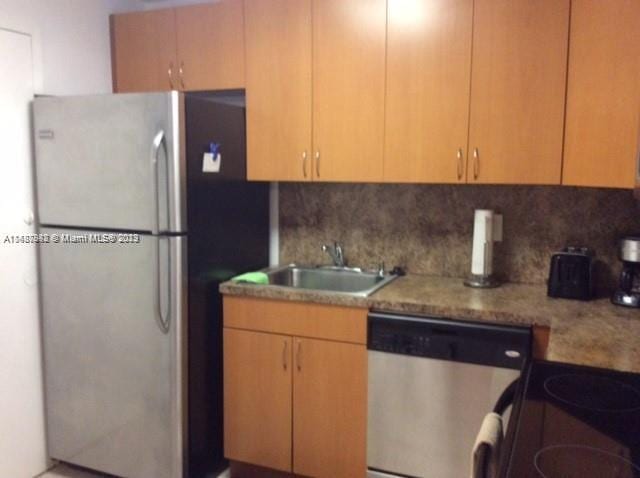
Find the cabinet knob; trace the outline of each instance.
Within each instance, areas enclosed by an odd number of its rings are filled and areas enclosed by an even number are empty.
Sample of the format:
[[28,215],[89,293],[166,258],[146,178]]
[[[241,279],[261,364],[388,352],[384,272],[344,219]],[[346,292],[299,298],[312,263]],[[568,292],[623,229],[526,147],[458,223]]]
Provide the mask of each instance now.
[[320,159],[321,157],[319,149],[318,151],[316,151],[315,155],[316,165],[315,163],[316,171],[316,177],[319,178],[320,176]]
[[296,361],[297,369],[299,371],[301,371],[301,341],[297,341]]
[[464,172],[463,155],[463,151],[460,147],[457,151],[457,174],[458,180],[462,180]]

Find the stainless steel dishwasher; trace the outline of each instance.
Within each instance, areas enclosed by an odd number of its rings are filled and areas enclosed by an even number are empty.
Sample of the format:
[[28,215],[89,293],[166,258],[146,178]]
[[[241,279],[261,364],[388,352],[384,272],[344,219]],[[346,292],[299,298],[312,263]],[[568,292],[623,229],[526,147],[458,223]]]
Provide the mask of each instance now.
[[531,328],[484,324],[438,318],[371,312],[368,319],[369,396],[367,461],[369,478],[395,477],[460,478],[469,475],[472,447],[485,415],[490,412],[503,391],[519,376],[530,354],[531,342]]

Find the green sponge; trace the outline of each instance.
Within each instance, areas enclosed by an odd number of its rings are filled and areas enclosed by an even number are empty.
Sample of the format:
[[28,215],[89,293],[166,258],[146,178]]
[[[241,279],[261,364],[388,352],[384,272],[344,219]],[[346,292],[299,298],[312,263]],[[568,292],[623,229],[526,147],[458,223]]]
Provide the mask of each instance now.
[[230,279],[235,282],[241,282],[246,283],[268,285],[269,283],[269,279],[267,274],[263,272],[249,272],[237,276]]

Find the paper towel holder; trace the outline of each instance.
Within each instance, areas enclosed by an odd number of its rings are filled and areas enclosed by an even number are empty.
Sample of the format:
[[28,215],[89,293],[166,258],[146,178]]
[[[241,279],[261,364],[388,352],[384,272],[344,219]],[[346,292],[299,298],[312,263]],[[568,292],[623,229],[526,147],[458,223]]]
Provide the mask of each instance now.
[[493,288],[498,287],[501,283],[496,277],[493,272],[493,243],[502,241],[502,214],[496,214],[493,210],[479,209],[474,212],[474,225],[472,255],[472,264],[470,276],[464,281],[464,285],[474,288]]

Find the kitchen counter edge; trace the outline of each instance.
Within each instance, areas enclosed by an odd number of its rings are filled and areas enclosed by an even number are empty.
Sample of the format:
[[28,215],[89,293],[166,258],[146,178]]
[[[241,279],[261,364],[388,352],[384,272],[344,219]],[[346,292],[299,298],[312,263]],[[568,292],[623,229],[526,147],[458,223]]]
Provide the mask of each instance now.
[[546,286],[508,283],[494,289],[474,289],[463,286],[461,279],[413,275],[407,275],[396,280],[368,297],[357,297],[322,291],[302,290],[276,286],[266,286],[225,282],[220,285],[220,293],[230,295],[365,308],[400,313],[409,313],[483,322],[519,325],[535,325],[550,328],[549,343],[546,358],[553,361],[640,373],[640,310],[624,308],[612,305],[607,297],[586,302],[546,297]]

